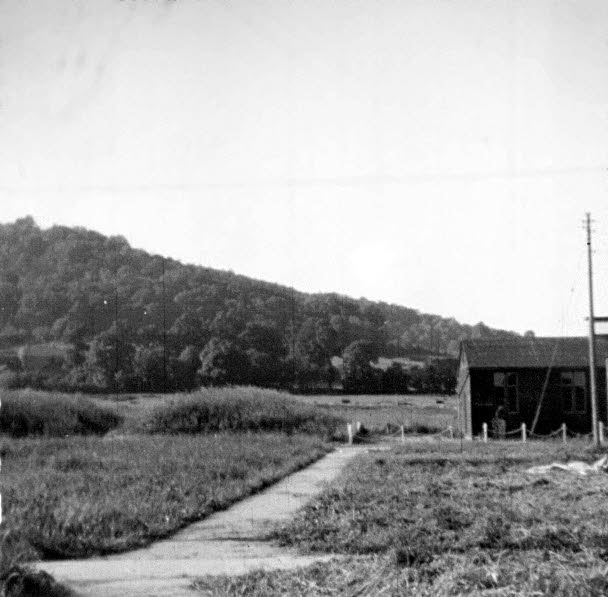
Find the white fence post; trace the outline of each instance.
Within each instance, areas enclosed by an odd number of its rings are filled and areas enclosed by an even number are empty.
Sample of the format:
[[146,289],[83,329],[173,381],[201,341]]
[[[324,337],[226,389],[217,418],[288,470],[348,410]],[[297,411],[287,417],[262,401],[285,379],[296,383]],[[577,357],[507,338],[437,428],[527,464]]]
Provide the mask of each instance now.
[[521,436],[522,442],[526,443],[526,425],[527,424],[523,423],[521,425]]
[[448,427],[449,435],[450,439],[453,440],[454,438],[454,436],[453,427],[451,426]]
[[564,444],[567,443],[567,428],[565,423],[562,423],[561,429],[562,433],[562,440]]
[[405,443],[405,435],[404,428],[403,424],[400,428],[401,434],[401,442],[404,443]]
[[604,441],[604,426],[602,421],[598,421],[598,436],[600,445],[603,445]]
[[348,443],[350,445],[352,445],[353,441],[353,433],[352,424],[348,423],[347,425]]
[[482,434],[483,442],[486,443],[487,443],[488,439],[488,427],[487,423],[484,422],[482,425]]
[[360,432],[361,428],[361,422],[359,421],[357,421],[355,425],[356,433],[358,434]]

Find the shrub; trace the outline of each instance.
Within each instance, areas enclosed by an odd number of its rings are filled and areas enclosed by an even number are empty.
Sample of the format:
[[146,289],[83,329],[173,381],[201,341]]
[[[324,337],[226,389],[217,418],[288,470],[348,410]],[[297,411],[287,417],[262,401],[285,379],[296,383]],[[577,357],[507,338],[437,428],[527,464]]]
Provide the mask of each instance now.
[[3,392],[1,399],[2,405],[0,412],[0,432],[7,433],[15,437],[34,435],[63,436],[73,434],[103,434],[118,426],[123,419],[111,408],[99,406],[89,399],[76,395],[51,394],[27,390],[25,391]]
[[37,572],[21,566],[16,566],[8,571],[5,577],[0,579],[0,587],[2,590],[2,595],[13,597],[38,597],[43,595],[45,597],[74,597],[74,594],[68,589],[55,581],[50,575],[43,571]]
[[332,438],[343,422],[340,418],[306,405],[287,394],[272,390],[264,390],[251,387],[234,387],[232,388],[204,388],[193,394],[179,396],[169,403],[155,409],[142,425],[143,431],[150,433],[205,433],[223,431],[283,432],[288,433],[302,432]]

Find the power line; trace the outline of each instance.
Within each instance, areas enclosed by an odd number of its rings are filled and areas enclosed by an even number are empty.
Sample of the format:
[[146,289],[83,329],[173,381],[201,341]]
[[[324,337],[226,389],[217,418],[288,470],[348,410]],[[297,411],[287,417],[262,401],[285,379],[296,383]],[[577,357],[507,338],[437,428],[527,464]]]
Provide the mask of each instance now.
[[397,175],[381,174],[354,176],[304,177],[281,177],[262,180],[210,181],[195,181],[175,183],[160,182],[140,184],[141,183],[109,185],[98,184],[90,185],[53,185],[29,187],[0,185],[0,193],[35,194],[81,192],[96,192],[119,193],[123,192],[180,191],[212,189],[263,189],[293,187],[305,188],[326,187],[352,187],[394,184],[430,184],[442,182],[457,182],[511,179],[531,179],[558,176],[573,176],[581,174],[596,174],[607,170],[606,166],[573,167],[517,170],[411,173]]

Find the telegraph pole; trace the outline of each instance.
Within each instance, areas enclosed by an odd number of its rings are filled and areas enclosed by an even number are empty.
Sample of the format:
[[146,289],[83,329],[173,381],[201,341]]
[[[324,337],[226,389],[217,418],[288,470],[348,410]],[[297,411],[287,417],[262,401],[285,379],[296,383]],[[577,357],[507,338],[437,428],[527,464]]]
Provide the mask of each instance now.
[[295,300],[295,287],[291,287],[291,341],[292,363],[292,393],[296,393],[297,379],[296,347],[296,340],[295,313],[296,309]]
[[167,357],[166,350],[167,346],[166,319],[166,301],[165,290],[166,292],[165,283],[165,258],[163,255],[162,260],[162,301],[163,305],[162,309],[163,315],[163,392],[166,393],[167,387]]
[[114,384],[117,384],[117,376],[119,368],[119,340],[123,340],[119,336],[119,322],[118,324],[119,308],[118,275],[118,257],[116,254],[115,259],[115,277],[114,281],[115,285],[114,292],[115,296],[114,296],[115,334],[115,375]]
[[592,248],[591,241],[591,217],[588,211],[586,217],[588,265],[589,301],[589,357],[591,404],[592,412],[592,422],[593,442],[595,446],[599,445],[597,404],[595,354],[595,325],[593,294]]

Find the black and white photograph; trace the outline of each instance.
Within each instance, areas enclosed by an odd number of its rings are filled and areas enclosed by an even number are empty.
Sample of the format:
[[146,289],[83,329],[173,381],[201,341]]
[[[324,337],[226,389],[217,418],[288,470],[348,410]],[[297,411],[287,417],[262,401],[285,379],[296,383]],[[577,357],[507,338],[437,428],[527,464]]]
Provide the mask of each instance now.
[[0,0],[0,597],[600,597],[608,594],[608,5],[605,0]]

